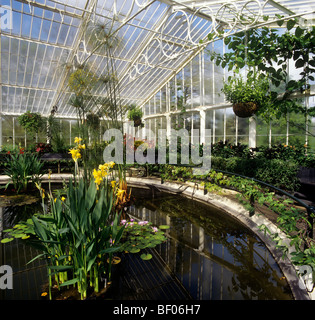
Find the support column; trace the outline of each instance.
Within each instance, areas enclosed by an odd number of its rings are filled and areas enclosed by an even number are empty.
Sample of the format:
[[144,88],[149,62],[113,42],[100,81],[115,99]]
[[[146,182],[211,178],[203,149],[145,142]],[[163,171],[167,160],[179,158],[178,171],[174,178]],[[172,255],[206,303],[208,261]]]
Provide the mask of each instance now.
[[205,144],[206,136],[205,137],[206,117],[206,112],[204,110],[200,110],[200,144]]
[[167,114],[166,117],[166,130],[167,138],[170,142],[171,132],[171,118],[170,114]]
[[254,116],[249,118],[249,148],[256,148],[256,117]]
[[2,151],[3,140],[2,135],[2,115],[0,112],[0,151]]
[[12,138],[13,136],[12,143],[14,149],[15,147],[15,118],[13,115],[12,120],[12,127],[13,125],[12,131],[13,135]]

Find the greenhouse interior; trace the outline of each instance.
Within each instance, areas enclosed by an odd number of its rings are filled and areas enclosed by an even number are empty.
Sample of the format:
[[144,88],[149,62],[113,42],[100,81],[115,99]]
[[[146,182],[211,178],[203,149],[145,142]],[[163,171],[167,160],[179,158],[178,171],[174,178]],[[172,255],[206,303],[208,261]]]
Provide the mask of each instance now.
[[202,1],[176,0],[1,0],[0,9],[0,264],[0,300],[62,300],[135,301],[186,300],[315,300],[315,240],[314,235],[315,185],[315,3],[310,0],[206,0]]

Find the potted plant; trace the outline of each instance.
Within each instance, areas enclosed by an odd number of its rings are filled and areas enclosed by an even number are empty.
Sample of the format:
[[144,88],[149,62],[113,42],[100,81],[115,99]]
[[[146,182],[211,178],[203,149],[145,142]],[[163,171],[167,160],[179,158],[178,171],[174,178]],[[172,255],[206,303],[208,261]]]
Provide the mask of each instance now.
[[129,107],[128,115],[128,119],[132,121],[134,121],[134,127],[143,126],[142,121],[143,112],[142,111],[140,107],[135,107],[137,106],[133,105]]
[[227,101],[231,102],[233,105],[233,110],[235,114],[239,117],[244,118],[251,117],[259,110],[270,100],[269,89],[269,85],[267,77],[250,72],[245,79],[240,75],[232,77],[231,75],[228,79],[224,84],[222,91],[225,95]]
[[45,127],[45,121],[39,113],[32,113],[29,111],[26,112],[18,117],[18,121],[21,126],[29,133],[37,133]]

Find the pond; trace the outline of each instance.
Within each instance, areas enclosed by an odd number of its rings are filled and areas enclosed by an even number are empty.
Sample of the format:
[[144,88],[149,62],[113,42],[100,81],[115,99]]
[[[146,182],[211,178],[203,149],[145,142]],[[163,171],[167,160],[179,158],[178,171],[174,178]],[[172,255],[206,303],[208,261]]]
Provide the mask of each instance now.
[[[137,254],[124,254],[121,262],[114,273],[113,286],[109,293],[113,299],[144,299],[157,300],[161,299],[234,300],[264,300],[268,299],[285,300],[293,299],[289,286],[275,260],[262,241],[250,230],[223,211],[211,206],[177,195],[143,189],[132,188],[132,192],[135,197],[135,203],[127,210],[130,218],[149,221],[157,226],[166,224],[171,227],[166,231],[167,241],[150,251],[153,255],[153,259],[146,261],[142,261]],[[17,239],[9,243],[0,245],[0,265],[7,264],[13,267],[13,290],[0,290],[0,299],[4,300],[15,299],[41,299],[41,287],[46,281],[46,268],[40,259],[26,266],[28,261],[38,253],[22,240]],[[40,210],[40,203],[35,203],[26,205],[2,207],[0,212],[3,217],[3,229],[8,228],[15,224],[20,217],[26,219],[35,212]]]

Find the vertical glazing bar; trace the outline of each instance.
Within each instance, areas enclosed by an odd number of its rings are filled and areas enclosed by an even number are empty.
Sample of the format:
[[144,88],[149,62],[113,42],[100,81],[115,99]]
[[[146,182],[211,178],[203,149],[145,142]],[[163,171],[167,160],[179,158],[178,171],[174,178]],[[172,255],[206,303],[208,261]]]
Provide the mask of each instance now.
[[224,113],[223,126],[223,140],[225,143],[226,139],[226,109],[224,109]]
[[238,122],[239,124],[238,120],[238,116],[235,115],[235,145],[239,144],[238,143]]
[[[306,114],[305,117],[305,145],[308,145],[308,137],[309,125],[308,123],[309,119],[308,114]],[[309,97],[305,97],[305,103],[306,111],[309,107]]]
[[15,118],[13,115],[12,120],[12,145],[14,149],[15,147]]
[[269,124],[269,148],[271,148],[272,142],[272,123],[270,119]]
[[193,78],[192,73],[193,75],[192,61],[190,61],[190,85],[191,89],[190,91],[191,95],[190,93],[191,97],[190,97],[191,99],[191,103],[190,107],[193,108]]
[[72,122],[73,121],[69,120],[69,145],[72,145]]
[[200,110],[200,144],[205,144],[206,137],[205,136],[206,119],[206,112],[204,110]]
[[249,148],[256,148],[256,118],[255,116],[251,116],[249,120]]
[[213,126],[212,133],[213,139],[213,143],[215,143],[216,128],[215,119],[216,113],[214,109],[213,111]]
[[2,132],[3,134],[2,129],[2,115],[0,111],[0,151],[2,151],[3,139]]
[[290,117],[289,112],[287,112],[287,116],[286,127],[286,145],[289,145],[289,121]]

